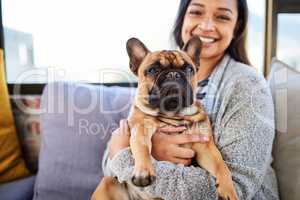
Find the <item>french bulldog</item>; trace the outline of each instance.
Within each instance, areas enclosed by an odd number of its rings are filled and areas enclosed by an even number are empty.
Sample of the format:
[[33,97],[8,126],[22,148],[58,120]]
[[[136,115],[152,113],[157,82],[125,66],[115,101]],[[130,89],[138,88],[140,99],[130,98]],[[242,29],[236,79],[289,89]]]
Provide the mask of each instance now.
[[194,143],[184,145],[196,151],[195,160],[200,167],[208,171],[212,176],[216,178],[216,185],[218,194],[221,199],[232,200],[238,200],[232,179],[231,173],[228,167],[225,163],[220,152],[214,143],[211,124],[200,102],[196,100],[197,82],[197,72],[201,70],[199,60],[202,44],[201,40],[197,37],[193,37],[187,43],[182,50],[167,50],[150,52],[144,44],[136,38],[132,38],[127,41],[127,50],[130,60],[130,69],[138,78],[137,92],[127,120],[130,130],[130,147],[135,164],[131,180],[120,184],[117,179],[113,177],[104,177],[91,198],[94,200],[148,200],[161,199],[138,189],[152,184],[155,180],[156,175],[151,160],[151,138],[158,128],[168,125],[176,126],[183,125],[188,128],[181,134],[198,134],[207,135],[210,140],[206,143]]

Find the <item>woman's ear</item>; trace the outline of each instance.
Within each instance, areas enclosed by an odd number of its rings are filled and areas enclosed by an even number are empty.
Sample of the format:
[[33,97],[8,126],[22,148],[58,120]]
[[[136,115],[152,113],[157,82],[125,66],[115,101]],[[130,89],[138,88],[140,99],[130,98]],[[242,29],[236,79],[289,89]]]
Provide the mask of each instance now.
[[147,48],[139,39],[135,38],[130,38],[127,42],[126,46],[128,55],[130,60],[130,68],[132,72],[136,75],[137,75],[138,69],[140,65],[145,57],[149,52],[149,51]]
[[199,37],[194,36],[184,45],[183,49],[192,60],[196,66],[197,67],[199,67],[200,63],[200,56],[202,45],[202,43]]

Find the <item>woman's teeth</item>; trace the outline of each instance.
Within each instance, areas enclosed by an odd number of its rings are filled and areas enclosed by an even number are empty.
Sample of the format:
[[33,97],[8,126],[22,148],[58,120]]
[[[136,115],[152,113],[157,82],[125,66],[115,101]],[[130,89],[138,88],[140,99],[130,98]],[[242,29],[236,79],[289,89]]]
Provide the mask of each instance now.
[[202,42],[205,43],[212,43],[216,41],[217,40],[213,38],[201,37],[202,36],[199,37]]

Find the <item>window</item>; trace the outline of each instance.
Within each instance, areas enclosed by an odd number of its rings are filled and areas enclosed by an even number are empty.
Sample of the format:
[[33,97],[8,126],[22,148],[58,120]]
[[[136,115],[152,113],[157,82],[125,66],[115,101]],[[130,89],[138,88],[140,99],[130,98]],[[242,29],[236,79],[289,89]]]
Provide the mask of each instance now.
[[[9,83],[43,83],[61,80],[66,80],[97,83],[102,82],[127,82],[132,81],[133,77],[128,68],[128,59],[125,47],[127,39],[134,36],[139,38],[152,50],[171,48],[170,41],[170,36],[179,1],[169,0],[156,0],[152,1],[144,0],[116,1],[82,0],[45,0],[41,1],[31,0],[2,0],[2,21],[4,29],[4,39],[6,62],[7,79]],[[263,65],[265,1],[257,0],[249,0],[250,17],[249,26],[249,40],[248,45],[251,63],[262,71]]]
[[264,62],[265,34],[265,24],[266,0],[248,0],[249,14],[248,36],[248,42],[247,40],[249,58],[251,63],[258,71],[258,72],[262,74],[264,70]]
[[54,80],[71,80],[87,82],[127,82],[132,79],[128,69],[128,60],[125,46],[127,39],[134,36],[139,38],[148,45],[149,49],[157,49],[168,48],[170,32],[175,17],[178,4],[172,0],[156,1],[136,0],[127,1],[71,0],[45,0],[41,1],[29,0],[2,0],[5,51],[6,55],[7,75],[9,83],[43,83]]
[[299,71],[300,71],[300,36],[299,38],[300,32],[300,14],[284,13],[280,13],[282,14],[278,14],[278,20],[277,41],[277,55],[278,59],[282,60],[290,66]]

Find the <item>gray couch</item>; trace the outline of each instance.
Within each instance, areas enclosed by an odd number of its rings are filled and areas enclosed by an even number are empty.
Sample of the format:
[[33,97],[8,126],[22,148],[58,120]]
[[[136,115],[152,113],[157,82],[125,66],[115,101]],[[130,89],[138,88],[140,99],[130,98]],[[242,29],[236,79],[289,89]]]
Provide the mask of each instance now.
[[[43,134],[42,145],[39,162],[39,171],[37,176],[0,186],[0,200],[31,199],[34,194],[34,200],[75,200],[88,199],[103,176],[101,168],[101,159],[111,132],[118,127],[118,121],[127,116],[135,90],[129,88],[96,86],[70,83],[55,83],[47,86],[42,97],[42,107],[45,111],[41,118],[41,126]],[[296,153],[300,153],[300,104],[300,74],[294,71],[279,61],[273,60],[272,71],[268,78],[275,102],[277,134],[274,149],[274,164],[278,177],[281,200],[300,200],[300,159]],[[35,181],[34,192],[33,194],[33,185]]]

